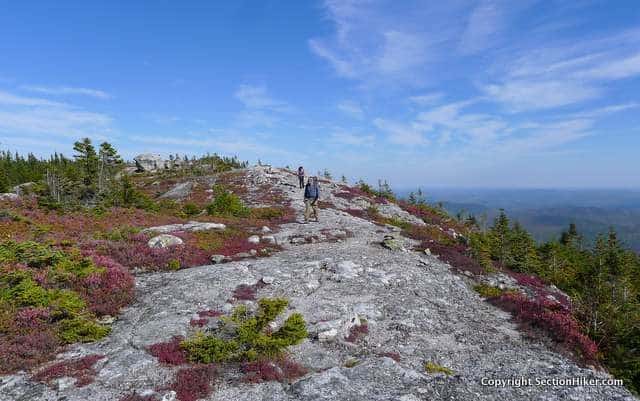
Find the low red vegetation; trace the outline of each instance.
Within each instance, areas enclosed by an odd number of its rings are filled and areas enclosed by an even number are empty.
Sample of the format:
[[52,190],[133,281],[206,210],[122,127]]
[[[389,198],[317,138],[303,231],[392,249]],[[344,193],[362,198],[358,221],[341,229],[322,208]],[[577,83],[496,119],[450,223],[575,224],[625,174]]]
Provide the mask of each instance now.
[[[181,267],[190,267],[202,265],[209,263],[210,253],[196,247],[192,246],[181,245],[169,248],[149,248],[147,244],[150,236],[143,234],[137,234],[132,236],[126,241],[93,240],[83,244],[83,247],[90,249],[95,249],[98,254],[110,257],[122,265],[141,270],[159,270],[167,268],[170,261],[175,260],[179,261]],[[187,234],[181,233],[172,234],[183,237]]]
[[96,362],[104,358],[104,355],[90,355],[81,358],[63,361],[42,369],[33,376],[33,379],[40,382],[49,383],[56,379],[64,377],[72,377],[76,379],[75,386],[81,387],[91,383],[94,379],[97,372],[93,368]]
[[203,318],[199,318],[201,319],[191,319],[190,322],[190,326],[197,327],[203,327],[207,324],[208,320],[209,319]]
[[195,401],[202,398],[205,398],[212,393],[213,389],[212,384],[218,376],[217,368],[213,365],[196,365],[191,367],[183,368],[177,372],[175,379],[170,388],[176,392],[177,399],[181,401]]
[[241,368],[245,376],[243,381],[251,383],[259,383],[269,381],[287,382],[303,376],[308,373],[308,369],[296,362],[284,357],[276,359],[265,359],[252,362],[242,363]]
[[485,273],[484,269],[477,260],[470,256],[470,249],[461,244],[457,243],[449,245],[434,242],[429,244],[424,247],[430,249],[431,253],[437,255],[439,259],[451,265],[454,269],[462,272],[469,271],[477,275]]
[[199,311],[197,312],[200,317],[218,317],[223,315],[224,313],[220,311],[211,309],[207,310]]
[[265,284],[259,281],[252,285],[241,284],[236,287],[233,293],[233,297],[237,300],[256,300],[257,290],[263,287]]
[[185,351],[180,347],[180,343],[185,339],[181,336],[174,336],[172,340],[151,345],[147,349],[150,354],[157,358],[159,362],[171,365],[181,365],[187,363],[187,356]]
[[53,331],[45,326],[34,328],[29,328],[21,333],[10,336],[0,335],[0,358],[2,358],[2,363],[0,363],[0,373],[7,374],[19,370],[32,368],[53,358],[60,344]]
[[401,361],[401,357],[399,353],[395,352],[384,352],[379,354],[377,354],[381,357],[387,357],[392,359],[397,362],[399,362]]
[[120,264],[108,257],[99,255],[92,251],[85,251],[84,256],[90,257],[96,265],[104,269],[103,272],[91,274],[80,281],[76,286],[75,290],[79,292],[87,302],[91,311],[99,316],[106,315],[116,315],[121,308],[129,304],[134,299],[134,279],[130,272]]
[[363,323],[359,325],[355,325],[350,328],[348,337],[345,338],[346,341],[353,343],[357,342],[358,339],[367,335],[369,332],[367,323]]
[[554,340],[572,351],[576,352],[578,357],[585,362],[594,363],[597,359],[598,347],[592,340],[580,332],[579,324],[573,317],[570,312],[563,308],[561,304],[549,302],[541,299],[532,300],[521,294],[507,293],[495,298],[489,299],[490,302],[512,313],[515,319],[526,329],[541,330]]

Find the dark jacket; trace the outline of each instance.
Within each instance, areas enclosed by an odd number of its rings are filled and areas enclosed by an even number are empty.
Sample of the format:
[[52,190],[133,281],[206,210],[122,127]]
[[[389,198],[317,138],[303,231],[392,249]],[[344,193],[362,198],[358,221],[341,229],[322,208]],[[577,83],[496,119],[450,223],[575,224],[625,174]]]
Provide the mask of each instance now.
[[305,175],[304,170],[303,168],[299,168],[298,171],[297,175],[300,176],[304,177],[303,176]]
[[319,187],[316,185],[312,185],[308,183],[307,183],[305,187],[305,191],[304,196],[305,199],[316,199],[316,201],[319,197]]

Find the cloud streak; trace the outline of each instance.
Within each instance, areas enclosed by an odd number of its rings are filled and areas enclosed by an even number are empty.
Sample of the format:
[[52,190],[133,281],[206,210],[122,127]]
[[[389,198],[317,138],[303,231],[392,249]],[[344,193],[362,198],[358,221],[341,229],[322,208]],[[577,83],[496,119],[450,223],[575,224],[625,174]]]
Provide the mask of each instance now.
[[25,85],[20,87],[22,90],[29,91],[49,95],[75,95],[86,96],[101,99],[111,99],[113,96],[101,90],[79,87],[57,86],[53,87],[49,86],[43,86]]

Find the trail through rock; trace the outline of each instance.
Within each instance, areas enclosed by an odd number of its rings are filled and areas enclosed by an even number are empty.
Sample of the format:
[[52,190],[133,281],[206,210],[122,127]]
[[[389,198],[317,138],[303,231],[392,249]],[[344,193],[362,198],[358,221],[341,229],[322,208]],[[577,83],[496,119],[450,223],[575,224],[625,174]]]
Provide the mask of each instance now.
[[[230,310],[227,300],[239,284],[253,284],[264,277],[269,284],[258,290],[258,297],[280,296],[288,298],[293,309],[305,316],[311,338],[292,349],[292,358],[306,366],[311,373],[291,384],[271,383],[254,384],[221,381],[207,400],[351,400],[355,401],[376,400],[635,400],[624,387],[600,386],[544,386],[540,385],[495,387],[485,384],[490,379],[568,379],[572,378],[609,379],[607,374],[579,366],[541,343],[528,340],[517,331],[508,314],[484,302],[470,287],[465,278],[457,275],[435,257],[409,251],[412,241],[399,236],[394,228],[380,226],[332,208],[320,209],[320,223],[301,224],[304,203],[295,176],[279,169],[253,168],[249,176],[253,183],[268,182],[288,196],[297,212],[298,222],[284,225],[273,237],[285,250],[270,257],[192,268],[173,272],[144,274],[137,277],[137,300],[114,322],[112,334],[99,343],[73,346],[63,357],[103,354],[107,356],[96,364],[97,376],[94,383],[78,388],[72,386],[57,390],[30,380],[27,374],[0,377],[0,400],[114,401],[132,392],[158,389],[172,380],[173,368],[160,365],[144,348],[148,345],[191,333],[190,321],[198,311],[210,309]],[[345,200],[332,194],[340,189],[337,184],[321,184],[322,201],[345,206]],[[347,341],[356,320],[369,329],[354,342]],[[392,234],[402,246],[396,251],[379,245],[387,234]],[[452,370],[453,374],[429,373],[424,369],[427,361]]]

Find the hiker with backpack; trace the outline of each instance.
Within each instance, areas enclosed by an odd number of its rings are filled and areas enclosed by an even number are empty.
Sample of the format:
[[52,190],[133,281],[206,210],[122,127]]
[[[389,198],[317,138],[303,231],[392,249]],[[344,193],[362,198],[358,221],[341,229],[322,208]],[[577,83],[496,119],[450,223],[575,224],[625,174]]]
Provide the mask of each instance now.
[[310,177],[306,185],[304,193],[305,211],[304,210],[305,224],[309,221],[310,216],[312,213],[317,223],[319,221],[318,216],[318,206],[319,190],[318,181],[317,177]]
[[297,173],[299,180],[299,188],[302,189],[304,188],[304,178],[305,174],[304,169],[301,165],[298,169],[298,173]]

